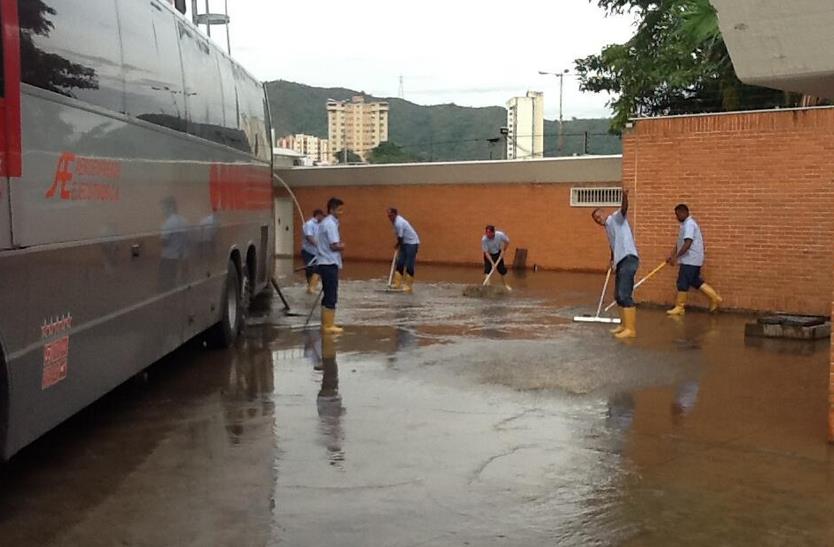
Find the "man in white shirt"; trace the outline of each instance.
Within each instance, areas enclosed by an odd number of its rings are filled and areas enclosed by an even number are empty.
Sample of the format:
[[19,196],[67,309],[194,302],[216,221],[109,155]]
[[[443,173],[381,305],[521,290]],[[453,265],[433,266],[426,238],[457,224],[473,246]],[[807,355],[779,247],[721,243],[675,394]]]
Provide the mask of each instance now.
[[508,290],[512,290],[506,280],[507,269],[504,262],[504,255],[511,241],[503,231],[497,231],[494,225],[487,225],[481,242],[484,261],[484,273],[488,276],[493,268],[500,274],[504,287]]
[[406,292],[412,292],[415,273],[416,258],[419,248],[420,241],[417,233],[411,225],[404,217],[400,216],[396,208],[388,208],[386,212],[389,219],[392,223],[397,240],[395,246],[399,250],[396,265],[396,271],[391,288],[402,289]]
[[634,279],[639,266],[639,256],[631,229],[627,219],[628,205],[628,191],[624,190],[620,209],[603,220],[602,209],[595,209],[592,213],[592,219],[605,229],[611,251],[611,265],[616,268],[615,290],[622,324],[611,332],[619,339],[632,338],[636,337],[636,309],[633,297]]
[[339,228],[339,218],[343,213],[343,201],[334,197],[329,200],[327,206],[328,215],[319,223],[316,254],[316,267],[322,282],[322,322],[321,329],[323,334],[337,334],[344,332],[342,328],[335,325],[335,314],[338,295],[339,274],[342,267],[342,254],[345,247],[341,239]]
[[312,217],[305,222],[302,228],[303,236],[302,243],[301,256],[306,267],[305,269],[307,284],[307,293],[314,294],[319,280],[319,276],[315,271],[318,225],[324,217],[324,212],[320,209],[316,209],[313,213]]
[[704,241],[699,225],[690,215],[689,207],[685,204],[678,204],[675,209],[676,218],[681,223],[677,242],[666,263],[672,265],[679,264],[679,272],[677,280],[677,288],[678,292],[675,307],[667,312],[669,315],[678,316],[684,315],[690,287],[698,289],[710,299],[709,311],[715,312],[723,300],[713,288],[704,282],[701,272],[705,257]]

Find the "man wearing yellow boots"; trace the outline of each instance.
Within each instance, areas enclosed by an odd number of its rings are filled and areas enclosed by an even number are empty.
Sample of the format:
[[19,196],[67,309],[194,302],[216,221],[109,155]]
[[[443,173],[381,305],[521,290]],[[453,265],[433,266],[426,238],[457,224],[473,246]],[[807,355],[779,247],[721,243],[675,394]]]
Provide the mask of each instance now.
[[681,225],[676,245],[666,262],[671,265],[679,264],[679,272],[677,280],[677,297],[675,307],[667,312],[670,316],[681,316],[685,314],[689,287],[697,288],[706,295],[710,301],[709,308],[711,312],[716,311],[723,300],[713,288],[704,282],[700,274],[705,259],[704,242],[700,228],[690,214],[687,204],[678,204],[675,209],[675,214]]
[[386,212],[389,219],[393,225],[397,241],[395,246],[398,250],[398,254],[392,288],[400,289],[408,293],[412,292],[415,273],[416,259],[420,242],[418,234],[407,220],[399,214],[397,208],[388,208]]
[[303,235],[301,255],[306,267],[305,269],[307,284],[307,292],[310,294],[315,294],[319,279],[319,275],[315,271],[318,225],[324,217],[324,212],[320,209],[316,209],[313,213],[312,217],[305,222],[302,227]]
[[334,197],[329,200],[327,206],[328,215],[320,222],[318,231],[316,259],[317,269],[321,279],[323,292],[321,316],[322,320],[321,331],[325,334],[337,334],[344,332],[342,328],[335,325],[335,315],[338,296],[339,273],[342,268],[342,254],[345,246],[341,239],[339,228],[339,218],[343,212],[343,201]]
[[636,338],[636,309],[633,297],[634,279],[639,266],[639,257],[630,226],[627,219],[628,205],[628,190],[623,190],[621,208],[617,211],[604,219],[601,209],[595,209],[592,214],[594,221],[605,228],[611,251],[611,265],[616,268],[615,286],[616,296],[621,322],[620,326],[612,331],[617,339]]

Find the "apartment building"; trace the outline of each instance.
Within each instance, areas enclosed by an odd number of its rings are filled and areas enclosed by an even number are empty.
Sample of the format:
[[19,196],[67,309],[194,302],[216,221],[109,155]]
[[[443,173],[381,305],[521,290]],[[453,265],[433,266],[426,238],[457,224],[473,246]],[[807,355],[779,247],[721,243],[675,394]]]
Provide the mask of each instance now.
[[341,101],[331,100],[327,101],[328,123],[328,133],[331,151],[335,154],[346,148],[352,151],[365,160],[371,150],[383,142],[388,142],[389,121],[388,123],[389,107],[388,102],[366,102],[363,96],[355,96],[349,101]]
[[535,159],[544,157],[544,97],[542,92],[536,91],[528,91],[525,97],[514,97],[507,102],[507,159]]

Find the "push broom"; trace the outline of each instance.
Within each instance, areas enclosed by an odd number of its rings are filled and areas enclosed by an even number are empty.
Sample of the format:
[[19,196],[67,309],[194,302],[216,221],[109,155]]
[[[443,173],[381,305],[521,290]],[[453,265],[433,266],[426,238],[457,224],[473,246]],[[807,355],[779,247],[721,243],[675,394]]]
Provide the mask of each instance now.
[[[621,323],[620,319],[616,318],[600,317],[601,312],[607,312],[616,305],[616,301],[612,302],[603,310],[601,310],[602,304],[612,270],[609,268],[596,315],[592,317],[587,315],[574,317],[573,319],[575,322],[594,323],[617,324]],[[666,262],[663,262],[633,286],[635,291],[643,284],[660,271],[666,266]]]
[[582,316],[577,316],[572,319],[576,322],[593,323],[618,324],[622,321],[618,318],[601,317],[602,308],[604,299],[610,279],[612,269],[609,267],[602,292],[600,296],[598,307],[595,316],[584,315]]

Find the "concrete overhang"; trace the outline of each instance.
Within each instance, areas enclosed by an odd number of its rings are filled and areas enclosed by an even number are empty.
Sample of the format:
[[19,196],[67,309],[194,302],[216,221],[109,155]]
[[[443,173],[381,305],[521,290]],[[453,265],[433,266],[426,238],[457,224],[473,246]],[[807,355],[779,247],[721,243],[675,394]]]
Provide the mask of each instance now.
[[834,99],[834,0],[710,0],[718,13],[721,30],[739,78],[749,84]]

